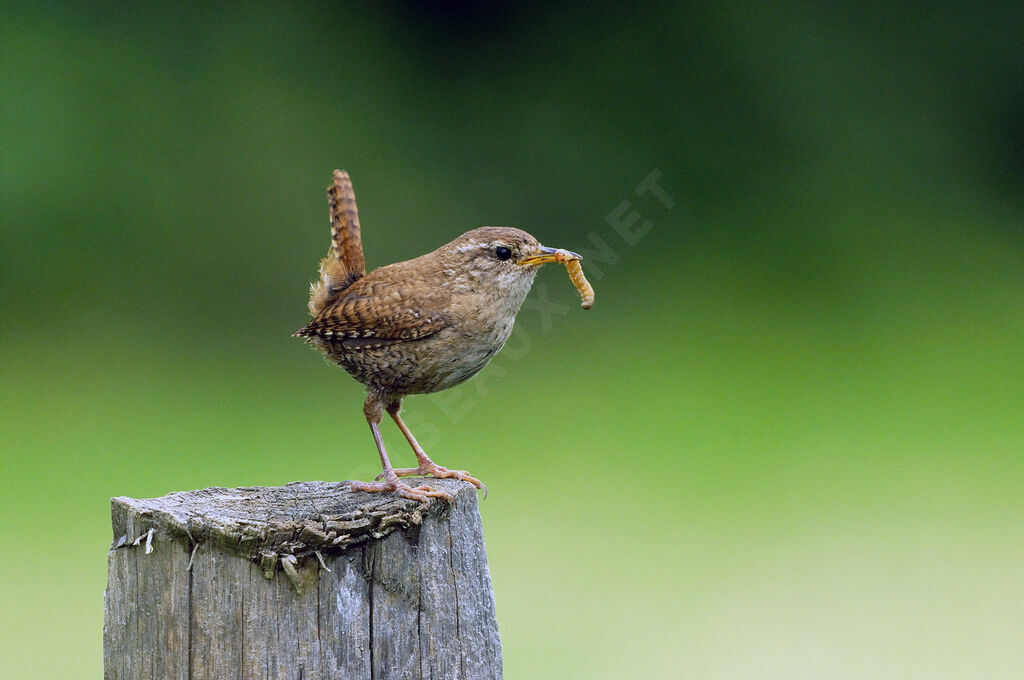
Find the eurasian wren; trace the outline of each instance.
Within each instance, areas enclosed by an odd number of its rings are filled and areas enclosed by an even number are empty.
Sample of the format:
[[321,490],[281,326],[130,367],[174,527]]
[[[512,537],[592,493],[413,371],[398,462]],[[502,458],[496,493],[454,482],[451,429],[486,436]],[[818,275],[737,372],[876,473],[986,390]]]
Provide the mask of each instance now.
[[[374,492],[394,491],[407,498],[427,502],[430,497],[451,497],[429,486],[412,487],[400,480],[400,476],[419,475],[459,479],[484,489],[481,482],[464,471],[450,470],[432,462],[399,416],[405,395],[436,392],[461,383],[478,373],[502,347],[512,331],[515,317],[533,283],[539,265],[581,258],[572,252],[546,247],[525,231],[510,227],[481,227],[467,232],[431,253],[365,273],[357,208],[350,180],[346,172],[336,170],[328,192],[333,240],[327,257],[320,262],[320,279],[312,284],[309,307],[314,320],[296,332],[366,386],[368,394],[363,409],[375,441],[383,468],[381,482],[353,482],[352,490]],[[416,468],[392,469],[378,426],[385,410],[393,419],[413,449],[419,464]]]

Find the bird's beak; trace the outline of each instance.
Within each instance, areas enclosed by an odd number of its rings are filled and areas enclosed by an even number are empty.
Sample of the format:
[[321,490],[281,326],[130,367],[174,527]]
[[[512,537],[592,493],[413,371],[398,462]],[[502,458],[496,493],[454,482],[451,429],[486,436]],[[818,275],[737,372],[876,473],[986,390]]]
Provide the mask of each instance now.
[[571,260],[582,260],[582,256],[571,251],[543,246],[539,246],[537,254],[530,255],[517,261],[517,265],[528,266],[539,266],[548,263],[561,263]]

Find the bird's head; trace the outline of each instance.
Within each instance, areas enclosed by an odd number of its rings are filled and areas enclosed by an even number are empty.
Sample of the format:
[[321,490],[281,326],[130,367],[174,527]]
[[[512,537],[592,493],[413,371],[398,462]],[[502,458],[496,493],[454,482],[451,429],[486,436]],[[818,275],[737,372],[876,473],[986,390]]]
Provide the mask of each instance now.
[[543,246],[529,233],[513,227],[481,227],[465,233],[437,251],[446,272],[473,288],[490,288],[502,295],[506,295],[521,302],[529,290],[540,266],[550,262],[564,262],[570,259],[580,259],[579,255],[569,251]]

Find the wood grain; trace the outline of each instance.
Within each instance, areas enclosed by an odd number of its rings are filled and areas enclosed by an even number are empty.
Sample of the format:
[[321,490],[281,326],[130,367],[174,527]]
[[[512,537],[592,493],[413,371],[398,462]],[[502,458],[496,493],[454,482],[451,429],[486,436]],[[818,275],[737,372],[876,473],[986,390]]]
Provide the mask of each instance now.
[[388,494],[351,493],[346,483],[303,482],[280,487],[216,488],[176,493],[157,499],[112,498],[113,545],[109,553],[104,632],[105,677],[109,679],[331,678],[378,679],[394,678],[501,679],[501,648],[475,490],[464,482],[430,479],[431,484],[457,495],[455,505],[436,501],[428,508]]

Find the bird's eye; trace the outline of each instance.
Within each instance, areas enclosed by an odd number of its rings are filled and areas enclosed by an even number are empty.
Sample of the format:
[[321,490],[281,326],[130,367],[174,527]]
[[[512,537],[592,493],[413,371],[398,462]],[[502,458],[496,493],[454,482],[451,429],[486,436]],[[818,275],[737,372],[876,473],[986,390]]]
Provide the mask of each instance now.
[[497,246],[494,252],[496,257],[500,260],[507,260],[511,258],[512,254],[511,249],[505,246]]

